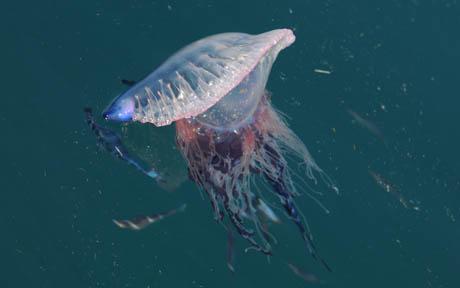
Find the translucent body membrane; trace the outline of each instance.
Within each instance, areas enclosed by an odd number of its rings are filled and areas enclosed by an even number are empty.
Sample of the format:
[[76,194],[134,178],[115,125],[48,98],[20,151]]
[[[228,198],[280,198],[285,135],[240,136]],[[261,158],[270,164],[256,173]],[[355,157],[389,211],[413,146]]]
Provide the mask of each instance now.
[[243,79],[243,81],[230,92],[205,112],[197,116],[196,119],[201,123],[218,130],[226,129],[229,130],[235,130],[249,122],[260,101],[264,91],[269,74],[273,61],[271,54],[262,58],[259,63],[249,75]]
[[[206,111],[229,93],[235,97],[228,97],[229,105],[222,105],[207,115],[214,120],[209,120],[209,124],[219,124],[219,118],[228,118],[229,122],[245,116],[228,113],[217,115],[222,111],[233,110],[239,95],[232,94],[235,88],[247,79],[248,85],[252,84],[256,85],[254,92],[256,97],[260,97],[273,62],[280,51],[294,42],[295,37],[290,29],[280,29],[257,35],[252,35],[241,33],[226,33],[208,37],[188,45],[171,57],[156,70],[114,100],[104,113],[105,118],[113,120],[149,122],[159,126],[167,125],[174,121],[198,115]],[[254,111],[256,100],[249,99],[243,110],[248,111]],[[230,99],[236,100],[231,105]]]

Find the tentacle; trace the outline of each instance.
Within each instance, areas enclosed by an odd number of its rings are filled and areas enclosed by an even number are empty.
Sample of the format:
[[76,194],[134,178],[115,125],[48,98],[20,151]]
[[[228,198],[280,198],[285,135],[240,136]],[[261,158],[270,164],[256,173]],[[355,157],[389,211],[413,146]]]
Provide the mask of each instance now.
[[263,222],[263,220],[257,219],[255,222],[255,223],[257,230],[266,243],[270,246],[272,243],[276,245],[277,243],[278,245],[278,241],[274,235],[272,235],[268,229],[268,227],[267,223]]
[[247,229],[244,225],[241,218],[236,214],[234,213],[230,207],[229,202],[228,196],[224,194],[222,197],[223,197],[223,202],[224,208],[226,211],[228,215],[230,220],[233,224],[239,233],[239,234],[249,236],[247,237],[251,237],[254,235],[254,231]]
[[319,260],[328,271],[332,271],[330,267],[318,254],[311,235],[304,224],[293,199],[294,194],[287,180],[289,176],[288,172],[284,164],[285,162],[282,155],[279,154],[274,148],[267,144],[264,145],[264,146],[271,158],[271,162],[273,170],[272,173],[264,172],[265,176],[270,183],[277,194],[281,198],[281,203],[288,215],[297,226],[305,242],[310,253],[314,259]]
[[147,164],[140,160],[137,156],[130,153],[120,137],[116,132],[108,128],[102,126],[96,123],[91,108],[88,107],[84,108],[86,121],[89,126],[95,135],[99,146],[103,148],[114,156],[131,165],[146,175],[154,179],[159,183],[165,183],[163,176],[153,167]]
[[[223,203],[224,204],[224,208],[226,211],[230,221],[240,235],[242,237],[246,240],[251,244],[251,248],[261,252],[267,255],[272,255],[271,249],[262,247],[254,238],[253,235],[254,235],[254,231],[250,230],[247,229],[243,224],[241,220],[232,210],[229,205],[229,201],[227,196],[225,194]],[[247,248],[246,251],[248,250]]]

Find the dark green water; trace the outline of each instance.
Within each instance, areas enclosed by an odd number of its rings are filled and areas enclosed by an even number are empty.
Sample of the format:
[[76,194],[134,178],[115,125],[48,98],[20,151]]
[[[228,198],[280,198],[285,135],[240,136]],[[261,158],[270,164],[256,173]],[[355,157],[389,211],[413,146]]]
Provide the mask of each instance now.
[[[21,4],[3,4],[1,13],[2,103],[0,110],[2,161],[2,199],[0,206],[0,287],[304,287],[308,284],[291,272],[284,261],[291,262],[322,279],[324,287],[460,287],[458,272],[460,265],[460,192],[459,161],[460,133],[458,128],[460,43],[460,8],[456,0],[414,1],[302,1],[33,1]],[[287,222],[272,229],[280,242],[271,261],[256,253],[243,253],[246,244],[239,240],[236,245],[236,273],[232,275],[225,265],[226,234],[222,228],[214,222],[209,205],[192,182],[186,181],[174,192],[163,191],[146,177],[125,164],[98,150],[83,120],[82,106],[89,105],[99,111],[124,88],[119,78],[138,79],[151,71],[173,52],[192,41],[211,34],[230,31],[258,33],[281,27],[294,28],[297,39],[294,45],[283,51],[274,66],[268,85],[274,104],[289,116],[291,126],[305,142],[319,164],[337,183],[341,191],[340,197],[320,186],[326,195],[320,199],[332,212],[328,216],[306,196],[298,199],[309,221],[319,248],[335,272],[329,273],[308,256],[295,228]],[[161,211],[181,204],[188,203],[187,213],[177,215],[140,232],[121,231],[111,222],[111,218]],[[173,159],[179,182],[184,169],[173,149],[172,127],[165,127],[151,135],[152,154]],[[370,175],[369,170],[380,174],[397,188],[398,194],[420,210],[405,208],[395,195],[385,192]],[[358,123],[347,113],[350,108],[382,130],[384,142]],[[331,74],[315,73],[315,69],[330,70]]]

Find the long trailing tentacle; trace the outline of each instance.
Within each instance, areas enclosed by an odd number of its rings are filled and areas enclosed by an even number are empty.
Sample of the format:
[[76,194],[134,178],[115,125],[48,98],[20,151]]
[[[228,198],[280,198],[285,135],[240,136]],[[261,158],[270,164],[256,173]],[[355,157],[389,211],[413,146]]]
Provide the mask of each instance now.
[[294,191],[292,191],[290,183],[285,179],[289,179],[288,171],[285,166],[283,156],[278,153],[276,149],[269,145],[270,141],[266,141],[264,147],[263,147],[268,153],[272,167],[271,174],[267,171],[264,172],[267,181],[270,182],[273,188],[281,200],[281,203],[288,215],[297,226],[305,242],[310,253],[314,259],[319,260],[328,271],[332,271],[330,267],[323,258],[319,256],[311,235],[304,224],[293,199],[294,195]]
[[230,221],[240,235],[242,237],[246,240],[251,244],[250,248],[261,252],[267,255],[273,255],[269,247],[262,247],[254,238],[254,231],[247,229],[242,222],[239,216],[233,212],[230,206],[228,197],[224,193],[223,197],[224,197],[223,203],[224,207]]
[[189,128],[187,122],[183,121],[176,122],[178,134],[177,132],[176,142],[180,149],[188,165],[188,170],[189,176],[207,195],[216,221],[221,222],[224,216],[223,211],[219,210],[219,206],[214,190],[209,182],[210,177],[206,162],[209,152],[202,151],[197,140],[194,130]]
[[114,131],[98,124],[96,122],[93,115],[92,109],[88,107],[84,107],[85,118],[86,122],[93,132],[96,137],[99,146],[100,146],[113,155],[131,165],[146,175],[154,179],[159,183],[164,183],[165,181],[160,173],[153,167],[142,162],[138,158],[131,154],[123,143],[119,135]]

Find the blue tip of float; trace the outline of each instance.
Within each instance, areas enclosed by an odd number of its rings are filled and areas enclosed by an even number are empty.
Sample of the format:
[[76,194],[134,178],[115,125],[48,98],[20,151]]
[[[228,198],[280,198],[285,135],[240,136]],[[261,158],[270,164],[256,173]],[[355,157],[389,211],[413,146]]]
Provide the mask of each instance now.
[[125,97],[121,96],[116,98],[104,111],[102,115],[104,119],[108,120],[124,122],[132,121],[134,115],[135,105],[134,100],[130,97]]

